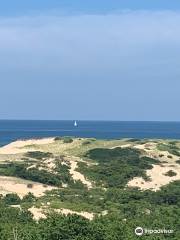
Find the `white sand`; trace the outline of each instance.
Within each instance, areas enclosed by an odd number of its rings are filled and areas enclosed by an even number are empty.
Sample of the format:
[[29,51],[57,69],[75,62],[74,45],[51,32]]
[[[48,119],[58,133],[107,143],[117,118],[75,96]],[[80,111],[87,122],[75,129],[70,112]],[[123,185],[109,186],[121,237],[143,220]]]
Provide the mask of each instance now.
[[[138,187],[142,190],[151,189],[154,191],[156,191],[160,189],[162,185],[163,186],[166,185],[173,181],[178,180],[180,180],[180,165],[176,164],[174,164],[174,167],[171,167],[167,164],[163,166],[165,167],[158,165],[153,165],[153,167],[151,170],[147,170],[146,173],[151,179],[151,181],[146,181],[141,177],[136,177],[132,179],[132,180],[128,182],[128,186],[133,187]],[[171,170],[177,174],[177,175],[172,177],[166,176],[164,175],[170,170]]]
[[75,180],[79,180],[89,188],[89,189],[92,188],[92,183],[85,178],[84,175],[77,171],[76,170],[78,166],[78,162],[80,162],[84,161],[77,157],[68,157],[70,158],[65,158],[69,161],[70,165],[70,174],[71,174],[73,179]]
[[0,148],[0,154],[12,154],[25,153],[29,151],[35,151],[35,149],[33,149],[32,145],[38,145],[49,144],[54,142],[54,138],[46,138],[42,139],[39,139],[23,140],[16,141],[9,144]]
[[[140,145],[136,145],[133,147],[144,151],[145,151],[147,156],[157,159],[163,164],[159,165],[153,165],[152,169],[146,171],[147,176],[149,176],[151,180],[152,181],[146,181],[141,177],[136,177],[132,179],[132,180],[128,182],[128,186],[134,187],[138,187],[142,190],[151,189],[155,191],[159,190],[162,186],[166,185],[173,181],[178,180],[180,180],[180,165],[175,162],[180,159],[179,158],[179,157],[175,155],[171,154],[167,151],[161,151],[157,149],[157,143],[152,142],[148,142],[150,143]],[[172,177],[166,176],[164,175],[171,170],[177,174],[177,175]],[[164,155],[161,158],[160,155]],[[167,157],[171,155],[171,158]]]
[[62,208],[60,209],[56,209],[55,212],[60,213],[66,215],[71,214],[75,214],[81,216],[90,220],[93,220],[94,216],[94,213],[85,212],[81,212],[73,211],[69,209]]
[[[53,212],[65,215],[67,216],[69,214],[75,214],[83,217],[89,220],[93,220],[95,216],[95,213],[85,212],[87,211],[80,211],[82,212],[75,211],[68,209],[63,208],[57,209],[50,209],[46,206],[43,207],[45,208],[40,208],[32,207],[28,209],[33,215],[35,220],[44,219],[46,218],[46,214],[47,214],[53,211]],[[109,211],[105,210],[100,214],[96,214],[99,216],[104,216],[108,214],[108,212]]]
[[44,219],[46,218],[46,216],[43,212],[43,210],[39,208],[32,207],[28,209],[33,215],[34,220],[39,221],[37,220]]
[[44,219],[46,218],[46,213],[49,213],[51,211],[61,214],[68,216],[66,215],[71,214],[75,214],[81,216],[90,220],[93,220],[94,216],[94,213],[85,212],[81,212],[73,211],[72,210],[63,208],[59,209],[50,209],[50,210],[47,208],[41,209],[43,208],[40,208],[32,207],[28,209],[33,215],[35,220]]
[[119,145],[111,147],[110,149],[114,149],[119,147],[120,148],[127,148],[132,147],[132,144],[126,144],[122,145]]
[[[135,145],[134,148],[145,151],[147,155],[147,156],[157,159],[161,161],[165,161],[169,162],[179,160],[179,157],[175,155],[171,154],[167,151],[161,151],[157,149],[157,143],[151,142],[149,143],[144,144],[140,145],[142,144],[138,145]],[[164,155],[161,159],[159,156],[159,155]],[[168,157],[168,156],[172,156],[172,159]]]
[[50,171],[54,172],[54,167],[55,169],[56,165],[54,161],[54,158],[50,158],[48,159],[43,162],[47,167],[47,169],[52,170]]
[[156,148],[157,143],[150,142],[148,143],[135,145],[134,148],[136,148],[142,150],[148,150],[145,148],[149,148],[151,150],[157,149]]
[[[0,194],[7,195],[5,194],[11,193],[15,193],[21,197],[21,198],[26,195],[30,192],[33,194],[35,195],[33,196],[39,197],[43,195],[44,195],[45,191],[49,190],[56,189],[55,187],[49,186],[44,187],[44,185],[39,183],[34,182],[25,180],[23,180],[19,178],[12,177],[0,176]],[[29,184],[33,184],[33,186],[32,188],[28,188],[27,185]]]

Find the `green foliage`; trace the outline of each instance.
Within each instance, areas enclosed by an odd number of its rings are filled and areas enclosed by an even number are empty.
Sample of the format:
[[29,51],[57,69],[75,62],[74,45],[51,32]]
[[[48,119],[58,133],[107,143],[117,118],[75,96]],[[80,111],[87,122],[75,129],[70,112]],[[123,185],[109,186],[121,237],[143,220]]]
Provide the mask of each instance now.
[[6,195],[3,199],[4,202],[8,205],[16,205],[21,203],[21,199],[20,198],[17,194],[11,193],[7,194]]
[[88,140],[86,140],[82,142],[82,145],[88,145],[92,143],[92,141]]
[[132,138],[130,139],[128,139],[127,142],[141,142],[141,140],[140,139]]
[[73,141],[73,139],[69,137],[63,137],[63,143],[72,143]]
[[29,158],[34,158],[40,160],[52,157],[53,155],[53,154],[48,152],[34,151],[30,151],[32,152],[28,152],[24,155]]
[[32,203],[36,201],[36,197],[31,193],[29,192],[28,194],[23,197],[22,202],[28,203]]
[[164,176],[167,176],[172,177],[177,175],[177,173],[172,170],[170,170],[164,174],[166,175]]
[[114,149],[98,148],[90,150],[86,153],[85,157],[97,161],[98,165],[87,166],[85,163],[79,163],[79,171],[83,172],[89,178],[93,180],[106,187],[124,187],[130,179],[134,177],[141,176],[147,180],[148,179],[145,173],[145,169],[151,169],[153,164],[158,164],[160,161],[147,157],[142,157],[140,151],[135,149],[129,148],[118,148],[120,147]]
[[85,185],[79,180],[75,180],[77,181],[74,181],[70,183],[70,187],[73,189],[77,189],[75,190],[80,189],[84,189],[82,190],[87,189],[86,185]]
[[63,143],[72,143],[73,142],[73,138],[66,136],[64,137],[55,137],[55,141],[63,141]]
[[176,142],[169,142],[169,144],[163,144],[161,143],[157,145],[158,150],[163,151],[167,151],[171,154],[178,156],[180,156],[180,149],[176,146]]
[[62,139],[62,137],[55,137],[55,139],[53,140],[57,141],[61,141]]
[[180,164],[180,160],[177,160],[176,163]]
[[[175,181],[155,192],[151,191],[141,191],[137,188],[130,188],[125,185],[132,178],[138,176],[146,177],[145,173],[146,169],[152,168],[152,164],[160,164],[157,160],[148,157],[144,157],[140,150],[125,148],[105,149],[107,148],[97,148],[88,151],[85,155],[86,160],[89,161],[89,166],[84,162],[79,162],[79,168],[85,176],[98,183],[99,187],[89,189],[79,181],[73,181],[69,173],[69,166],[60,164],[62,159],[56,159],[55,173],[51,173],[37,168],[26,169],[30,166],[26,163],[12,163],[0,165],[0,175],[15,176],[36,181],[40,181],[46,184],[50,182],[54,184],[64,183],[68,183],[68,187],[56,189],[46,193],[43,197],[35,198],[31,193],[27,194],[21,201],[17,195],[10,194],[5,197],[0,196],[0,240],[9,240],[14,239],[15,232],[18,240],[111,240],[134,240],[138,239],[134,233],[134,229],[138,226],[145,228],[155,229],[160,228],[173,229],[174,233],[168,236],[162,234],[156,235],[142,236],[141,240],[163,240],[167,239],[176,240],[180,240],[180,181]],[[66,216],[58,214],[48,214],[47,219],[43,219],[37,222],[32,219],[32,214],[26,210],[29,206],[45,204],[50,201],[50,207],[55,208],[68,208],[77,211],[82,211],[93,212],[97,214],[94,220],[90,221],[80,216],[74,215],[70,215]],[[40,156],[36,153],[32,158],[41,159],[47,158],[44,156]],[[10,204],[21,204],[21,209],[11,207]],[[105,216],[99,216],[105,209],[109,213]],[[174,146],[175,143],[168,143]]]
[[164,157],[164,154],[159,154],[160,159],[161,158]]
[[12,163],[14,162],[7,164],[1,164],[0,167],[0,175],[10,176],[19,177],[27,180],[31,180],[37,182],[50,185],[61,186],[63,182],[64,183],[67,183],[72,181],[67,166],[61,165],[60,164],[56,166],[57,173],[53,173],[49,172],[48,171],[43,169],[39,170],[39,169],[35,167],[31,168],[28,169],[28,164],[24,163]]
[[[173,229],[174,233],[169,236],[164,236],[163,234],[155,235],[141,237],[141,239],[155,240],[153,239],[163,240],[168,239],[175,240],[179,239],[180,233],[179,227],[180,205],[180,181],[176,181],[164,187],[159,191],[155,192],[147,191],[142,192],[137,189],[125,188],[127,189],[111,188],[104,192],[104,208],[108,210],[109,214],[105,216],[96,217],[92,222],[82,217],[75,215],[64,216],[59,214],[48,215],[47,219],[43,219],[38,222],[32,221],[32,215],[28,212],[13,208],[8,207],[4,205],[4,201],[0,199],[0,240],[13,239],[13,230],[17,231],[18,240],[48,240],[50,239],[55,240],[59,239],[66,240],[125,240],[123,239],[134,240],[137,238],[134,234],[134,230],[137,226],[141,226],[145,228],[155,229],[160,228]],[[85,201],[90,198],[91,194],[95,196],[94,200],[98,200],[98,195],[103,193],[101,191],[95,190],[86,191],[86,190],[78,190],[78,191],[70,189],[65,189],[58,192],[63,194],[66,200],[68,192],[72,199],[76,194],[80,195],[84,192],[81,199]],[[94,208],[99,202],[94,203]]]

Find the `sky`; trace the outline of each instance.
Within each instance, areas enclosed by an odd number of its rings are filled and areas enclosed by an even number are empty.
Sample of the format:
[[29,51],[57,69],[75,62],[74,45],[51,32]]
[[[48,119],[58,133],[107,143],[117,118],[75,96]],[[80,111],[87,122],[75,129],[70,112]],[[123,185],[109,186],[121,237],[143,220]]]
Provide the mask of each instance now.
[[88,120],[169,121],[180,121],[180,114],[178,110],[180,99],[179,91],[180,87],[180,1],[152,0],[128,0],[124,1],[108,0],[91,1],[77,0],[37,0],[26,1],[16,0],[6,0],[1,2],[0,13],[0,119],[71,119]]

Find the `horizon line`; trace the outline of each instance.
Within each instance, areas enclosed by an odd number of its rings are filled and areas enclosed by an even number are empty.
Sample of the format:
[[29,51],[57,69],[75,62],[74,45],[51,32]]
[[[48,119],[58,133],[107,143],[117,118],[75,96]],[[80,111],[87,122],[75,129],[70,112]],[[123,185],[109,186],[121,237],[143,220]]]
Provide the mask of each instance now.
[[167,122],[180,123],[180,120],[121,120],[105,119],[0,119],[0,121],[76,121],[74,120],[78,121],[95,122],[95,121],[100,122],[162,122],[166,123]]

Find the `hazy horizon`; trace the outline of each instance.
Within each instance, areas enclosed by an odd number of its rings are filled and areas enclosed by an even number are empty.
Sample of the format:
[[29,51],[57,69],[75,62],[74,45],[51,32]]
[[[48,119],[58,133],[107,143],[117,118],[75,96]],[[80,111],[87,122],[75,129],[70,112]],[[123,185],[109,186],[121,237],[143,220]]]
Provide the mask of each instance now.
[[72,121],[72,122],[76,121],[89,122],[87,121],[92,122],[150,122],[154,123],[152,122],[169,123],[180,123],[180,121],[175,121],[175,120],[170,121],[166,120],[122,120],[106,119],[102,120],[104,119],[0,119],[0,121]]

